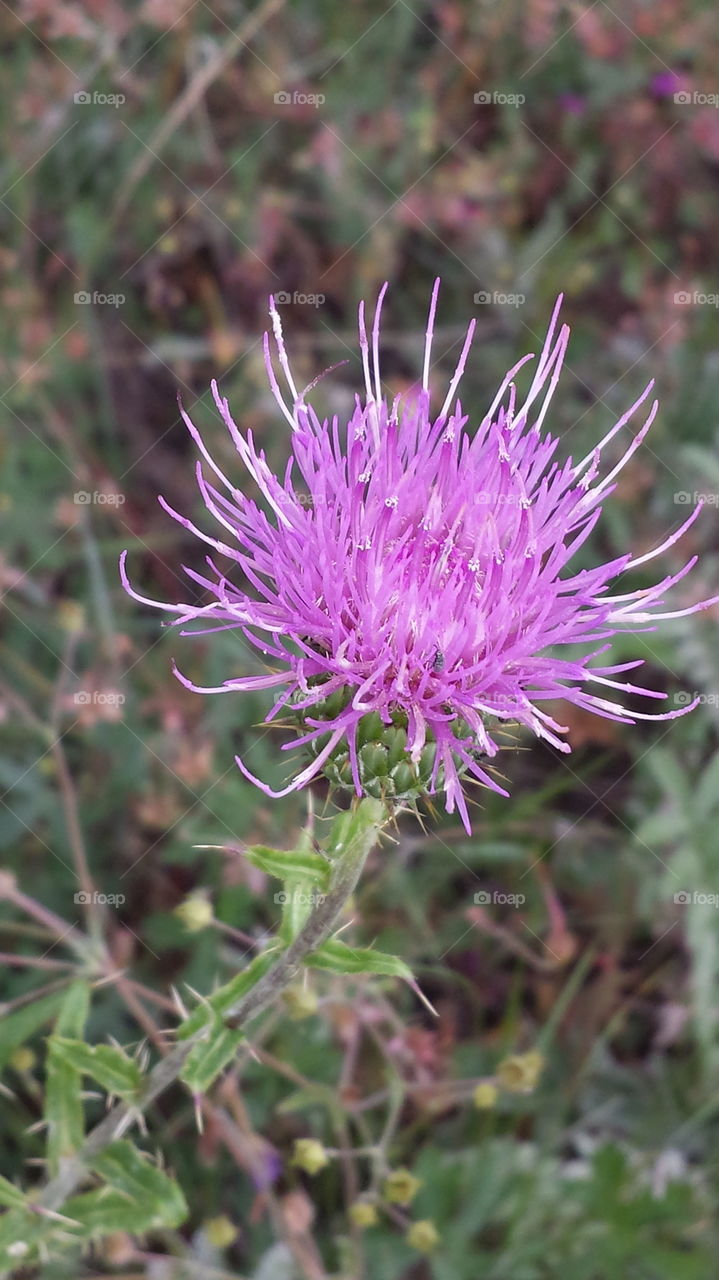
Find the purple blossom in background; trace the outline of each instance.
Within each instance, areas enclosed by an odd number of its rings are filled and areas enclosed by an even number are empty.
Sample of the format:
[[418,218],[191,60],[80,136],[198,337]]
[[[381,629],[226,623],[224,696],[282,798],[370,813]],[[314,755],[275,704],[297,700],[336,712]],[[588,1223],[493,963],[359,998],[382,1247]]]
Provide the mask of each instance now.
[[[407,772],[433,749],[424,791],[444,790],[448,812],[457,810],[470,830],[463,784],[472,779],[506,796],[490,769],[502,723],[517,722],[566,753],[571,748],[559,735],[567,732],[540,705],[559,698],[621,723],[683,715],[697,704],[655,716],[627,710],[619,699],[627,692],[661,700],[667,695],[615,678],[641,664],[593,665],[616,633],[654,630],[654,623],[709,608],[719,597],[667,612],[661,610],[664,593],[688,574],[697,557],[650,588],[609,593],[613,580],[670,549],[699,515],[701,503],[659,547],[635,558],[629,551],[603,565],[570,573],[569,562],[594,529],[617,476],[642,443],[656,414],[657,401],[619,461],[600,477],[601,453],[649,398],[652,382],[589,455],[578,462],[553,460],[559,442],[541,429],[560,375],[570,333],[566,324],[557,331],[559,299],[525,400],[519,404],[513,379],[532,356],[527,354],[509,371],[482,419],[464,412],[457,393],[476,325],[472,320],[444,402],[436,414],[430,407],[429,379],[433,329],[440,281],[435,282],[429,313],[420,391],[390,405],[383,396],[379,360],[380,315],[386,284],[376,306],[370,348],[361,305],[359,333],[365,388],[348,423],[321,421],[293,382],[274,301],[270,308],[279,364],[289,391],[286,404],[271,361],[269,336],[265,334],[265,359],[272,390],[290,428],[291,456],[282,479],[273,474],[250,432],[241,434],[214,382],[213,396],[241,460],[262,494],[262,502],[251,500],[215,463],[189,417],[182,415],[210,472],[197,463],[197,481],[206,506],[225,532],[210,538],[160,499],[167,512],[237,567],[237,582],[209,556],[207,576],[186,571],[208,594],[208,604],[159,604],[133,592],[121,561],[122,582],[135,599],[175,613],[174,625],[202,622],[200,633],[235,628],[273,665],[262,674],[230,679],[217,688],[201,689],[177,673],[188,688],[207,693],[281,688],[266,723],[288,708],[300,725],[299,736],[285,747],[308,745],[315,756],[282,791],[272,792],[238,759],[242,772],[267,794],[281,795],[305,785],[344,750],[353,789],[362,794],[368,724],[402,726],[399,767]],[[590,645],[584,657],[558,656],[563,645]],[[308,494],[294,487],[298,474]]]
[[583,114],[586,109],[587,100],[585,95],[569,91],[562,91],[557,96],[557,100],[562,108],[569,114],[579,116]]
[[657,73],[650,79],[650,86],[653,93],[659,97],[668,97],[679,91],[685,87],[686,77],[670,69],[665,70]]

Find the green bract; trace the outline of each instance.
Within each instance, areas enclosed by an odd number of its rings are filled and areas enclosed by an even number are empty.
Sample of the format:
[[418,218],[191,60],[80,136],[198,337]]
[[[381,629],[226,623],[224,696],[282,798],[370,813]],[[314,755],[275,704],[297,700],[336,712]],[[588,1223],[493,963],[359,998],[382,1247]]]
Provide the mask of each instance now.
[[[433,784],[432,777],[436,759],[437,745],[432,731],[428,727],[426,743],[417,762],[413,762],[407,751],[408,715],[400,707],[391,711],[391,722],[387,725],[377,711],[369,712],[359,720],[357,731],[357,754],[359,775],[363,793],[378,799],[413,803],[444,786],[444,766],[441,762]],[[306,733],[313,727],[308,720],[333,722],[348,707],[355,691],[349,687],[331,693],[323,702],[314,705],[306,711],[289,703],[301,732]],[[323,773],[334,786],[354,790],[349,746],[345,738],[337,745],[324,764]],[[470,726],[459,716],[450,725],[455,738],[468,750],[466,740],[473,737]],[[314,739],[307,747],[313,758],[317,757],[329,741],[330,731]],[[457,753],[451,753],[458,776],[462,776],[469,768]],[[479,757],[479,752],[469,750],[470,755]]]

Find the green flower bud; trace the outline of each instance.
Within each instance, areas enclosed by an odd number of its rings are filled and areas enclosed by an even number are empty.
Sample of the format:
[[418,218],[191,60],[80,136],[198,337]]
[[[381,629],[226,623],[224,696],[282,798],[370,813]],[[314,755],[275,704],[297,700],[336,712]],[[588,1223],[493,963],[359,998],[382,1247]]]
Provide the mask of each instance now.
[[406,1235],[407,1243],[420,1252],[427,1254],[431,1253],[440,1242],[440,1236],[432,1220],[421,1220],[412,1224]]
[[357,1227],[361,1229],[365,1229],[373,1227],[378,1222],[378,1214],[375,1205],[369,1201],[360,1199],[350,1206],[348,1213],[351,1221]]
[[407,1168],[400,1168],[390,1173],[384,1183],[383,1192],[385,1198],[388,1202],[405,1206],[410,1204],[422,1185],[421,1181],[413,1176]]
[[544,1065],[543,1055],[537,1049],[521,1054],[511,1055],[500,1062],[496,1074],[499,1083],[507,1092],[522,1093],[528,1093],[534,1090],[540,1078]]
[[488,1082],[481,1082],[476,1087],[473,1094],[473,1099],[475,1107],[481,1110],[492,1109],[496,1104],[499,1096],[499,1092],[495,1084]]
[[[408,716],[402,709],[395,708],[387,725],[377,711],[372,711],[361,717],[357,725],[357,759],[360,782],[364,793],[378,799],[415,802],[427,794],[436,758],[436,743],[430,731],[419,759],[414,762],[407,752]],[[332,693],[321,703],[294,711],[299,732],[306,733],[313,729],[305,717],[317,721],[331,721],[340,715],[350,703],[354,690],[347,688]],[[354,789],[348,744],[344,739],[335,748],[323,766],[323,774],[336,786],[347,789]],[[454,735],[459,741],[474,737],[468,724],[459,716],[450,724]],[[329,740],[329,732],[319,736],[308,744],[308,749],[315,759]],[[452,753],[460,777],[466,772],[466,766],[457,754]],[[436,789],[442,790],[445,770],[440,765],[435,782]],[[298,694],[293,701],[302,700]]]
[[21,1046],[15,1050],[9,1060],[9,1064],[14,1070],[20,1074],[25,1074],[31,1071],[36,1064],[37,1059],[34,1051],[26,1046]]
[[315,1139],[297,1139],[295,1143],[292,1164],[313,1176],[323,1169],[329,1163],[329,1158],[323,1145]]
[[203,891],[198,891],[189,895],[174,909],[174,913],[183,923],[189,932],[198,932],[209,925],[213,918],[213,907],[208,897]]
[[204,1230],[210,1244],[219,1249],[227,1248],[237,1239],[238,1230],[226,1215],[221,1215],[210,1219],[204,1223]]
[[318,1007],[318,998],[316,992],[311,988],[296,984],[287,988],[284,993],[283,998],[290,1019],[298,1021],[314,1014]]

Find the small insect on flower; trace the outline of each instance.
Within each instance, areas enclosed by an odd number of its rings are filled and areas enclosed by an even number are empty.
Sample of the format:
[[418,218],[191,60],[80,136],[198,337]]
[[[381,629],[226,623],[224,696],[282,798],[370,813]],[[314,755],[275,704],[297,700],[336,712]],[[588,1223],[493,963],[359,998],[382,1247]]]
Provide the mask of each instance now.
[[[642,443],[657,412],[657,401],[619,459],[600,477],[601,456],[651,394],[652,382],[584,459],[555,462],[558,440],[542,431],[567,348],[569,329],[558,325],[559,298],[527,394],[520,403],[514,379],[532,356],[527,354],[510,369],[483,417],[465,412],[457,395],[476,325],[471,322],[446,397],[437,411],[431,407],[429,375],[439,280],[431,296],[420,387],[414,395],[388,403],[382,392],[379,355],[382,288],[369,341],[361,305],[358,336],[365,385],[348,422],[321,420],[294,383],[274,302],[269,302],[277,357],[290,396],[287,404],[274,370],[269,335],[264,334],[268,381],[289,428],[291,457],[281,479],[274,475],[251,433],[240,432],[215,382],[211,385],[219,413],[260,498],[254,501],[217,465],[188,415],[182,415],[208,471],[196,464],[198,489],[223,535],[211,537],[160,499],[168,513],[226,560],[224,566],[208,555],[206,572],[186,571],[207,602],[162,605],[133,591],[121,559],[122,581],[134,599],[172,612],[176,625],[200,624],[195,633],[234,629],[272,666],[204,690],[177,672],[183,685],[203,693],[277,689],[280,693],[265,722],[289,712],[298,735],[282,749],[306,748],[310,759],[284,789],[274,792],[237,759],[242,772],[268,795],[284,795],[324,773],[333,783],[401,805],[443,790],[448,813],[457,809],[469,832],[466,786],[470,780],[507,795],[492,769],[503,726],[513,721],[566,753],[565,729],[541,705],[558,699],[626,725],[655,716],[628,709],[620,698],[628,693],[662,700],[667,695],[618,678],[643,663],[596,664],[616,633],[649,631],[662,620],[682,617],[716,604],[719,596],[664,612],[663,598],[694,566],[697,556],[653,586],[612,593],[611,583],[670,549],[699,516],[701,502],[661,545],[635,556],[628,550],[607,563],[571,572],[570,560],[590,536],[620,472]],[[697,700],[655,718],[667,720],[692,710]],[[582,656],[561,654],[577,644],[589,646]]]

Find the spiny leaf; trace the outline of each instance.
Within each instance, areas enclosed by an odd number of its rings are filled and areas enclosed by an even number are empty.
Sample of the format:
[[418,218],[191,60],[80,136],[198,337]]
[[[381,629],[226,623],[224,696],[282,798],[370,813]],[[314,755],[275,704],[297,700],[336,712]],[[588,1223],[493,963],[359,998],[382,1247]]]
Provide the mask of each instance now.
[[51,1175],[57,1172],[61,1158],[75,1152],[82,1143],[84,1135],[84,1114],[81,1093],[81,1077],[79,1071],[57,1052],[57,1039],[60,1035],[80,1038],[83,1034],[90,1004],[89,986],[85,981],[79,980],[71,984],[64,996],[58,1015],[54,1032],[48,1043],[44,1116],[47,1124],[47,1157]]
[[180,1040],[189,1038],[212,1021],[214,1015],[224,1016],[256,984],[273,965],[278,955],[278,951],[270,950],[261,953],[240,973],[214,992],[201,1003],[180,1026],[177,1033]]
[[219,1017],[212,1027],[207,1038],[195,1043],[183,1067],[181,1078],[194,1093],[206,1093],[219,1075],[233,1058],[243,1038],[242,1030],[227,1027]]
[[287,878],[282,894],[276,895],[276,899],[282,899],[282,915],[278,935],[283,946],[289,946],[300,933],[313,909],[323,899],[323,895],[317,893],[312,882],[303,877]]
[[367,973],[399,978],[410,982],[414,982],[412,972],[406,963],[397,957],[368,948],[353,948],[337,939],[330,939],[307,957],[305,962],[308,966],[339,974],[358,974]]
[[136,1097],[142,1078],[138,1063],[118,1048],[110,1045],[89,1045],[79,1040],[56,1036],[52,1040],[52,1050],[55,1060],[66,1064],[76,1072],[93,1077],[107,1092],[128,1100]]
[[71,984],[65,994],[56,1022],[53,1035],[79,1038],[83,1036],[90,1007],[90,988],[88,982],[83,979],[78,979]]
[[153,1226],[152,1215],[147,1213],[147,1206],[138,1204],[119,1192],[104,1187],[70,1198],[62,1210],[79,1224],[81,1236],[88,1238],[106,1235],[115,1232],[135,1233]]
[[[184,1219],[189,1211],[179,1185],[159,1168],[129,1140],[118,1140],[107,1147],[92,1160],[92,1170],[105,1180],[108,1186],[73,1198],[63,1207],[63,1214],[80,1222],[92,1234],[118,1229],[143,1230],[153,1226],[177,1227]],[[117,1223],[124,1213],[123,1205],[133,1213],[133,1217],[124,1219],[126,1226],[107,1225],[110,1221]]]
[[176,1203],[156,1198],[150,1201],[145,1197],[137,1200],[129,1198],[122,1192],[105,1187],[73,1197],[66,1202],[63,1212],[80,1224],[80,1233],[87,1238],[107,1235],[116,1231],[134,1234],[154,1228],[177,1227],[187,1215],[187,1207],[177,1184],[172,1184],[182,1200],[182,1209]]
[[326,888],[329,882],[330,866],[326,859],[317,854],[300,848],[290,852],[277,850],[260,845],[248,846],[245,851],[247,858],[256,866],[271,876],[283,880],[300,876],[311,884]]
[[64,999],[65,992],[55,992],[0,1018],[0,1068],[5,1066],[17,1048],[21,1046],[45,1024],[57,1011]]
[[362,847],[367,844],[368,839],[374,839],[387,818],[386,808],[381,801],[367,797],[350,810],[344,811],[335,818],[325,844],[327,855],[334,860],[348,855],[354,846]]
[[84,1135],[84,1114],[81,1096],[81,1077],[74,1067],[55,1055],[55,1042],[51,1038],[48,1048],[46,1082],[45,1117],[47,1124],[47,1156],[49,1169],[52,1175],[57,1173],[60,1160],[78,1150],[82,1143]]

